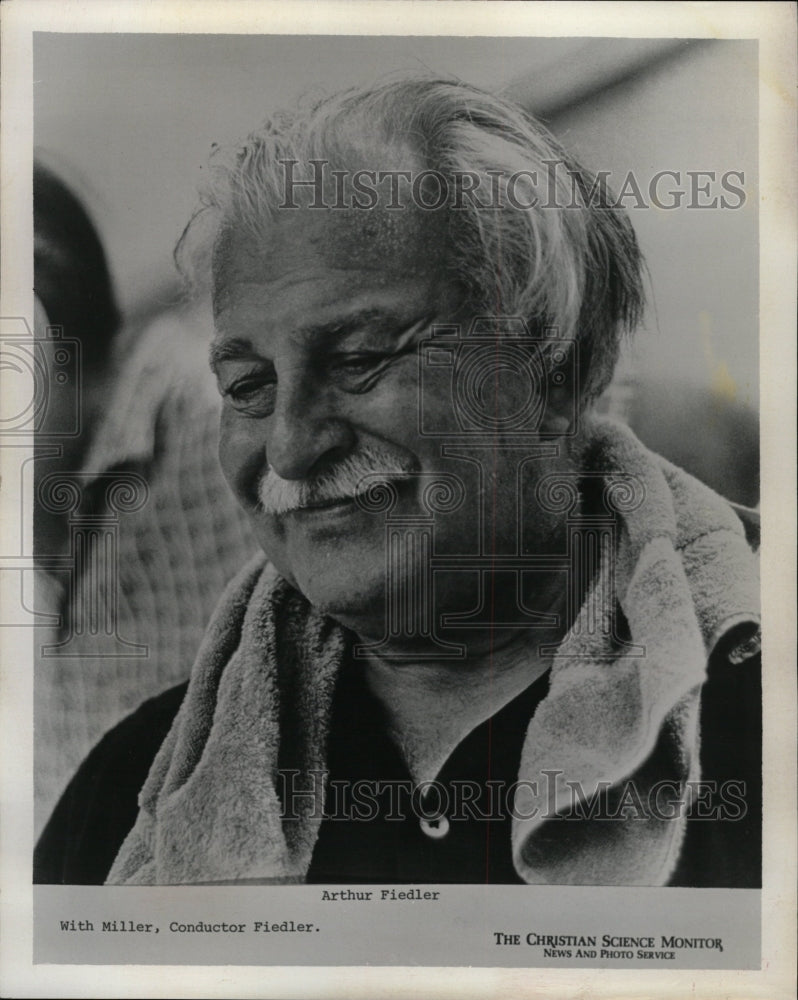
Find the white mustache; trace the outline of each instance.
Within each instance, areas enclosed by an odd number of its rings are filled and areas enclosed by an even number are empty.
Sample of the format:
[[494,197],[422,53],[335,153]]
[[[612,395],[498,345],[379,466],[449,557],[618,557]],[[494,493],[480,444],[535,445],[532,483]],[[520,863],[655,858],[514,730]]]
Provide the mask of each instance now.
[[386,450],[368,446],[364,446],[319,475],[308,479],[296,480],[283,479],[269,466],[267,473],[261,479],[258,490],[258,497],[263,510],[268,515],[278,515],[305,508],[318,506],[337,501],[353,500],[356,496],[364,494],[380,477],[388,480],[407,479],[415,466],[407,460],[400,458]]

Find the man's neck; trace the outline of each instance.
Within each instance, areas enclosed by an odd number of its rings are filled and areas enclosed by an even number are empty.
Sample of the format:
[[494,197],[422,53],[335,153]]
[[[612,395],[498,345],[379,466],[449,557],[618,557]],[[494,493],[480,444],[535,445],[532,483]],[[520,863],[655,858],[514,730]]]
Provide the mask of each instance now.
[[544,640],[537,631],[523,630],[498,647],[491,646],[479,656],[470,656],[467,661],[394,661],[371,656],[367,662],[366,678],[370,688],[383,705],[388,717],[390,733],[402,753],[415,782],[434,780],[453,750],[469,733],[533,683],[549,668],[550,660],[540,655],[538,649]]

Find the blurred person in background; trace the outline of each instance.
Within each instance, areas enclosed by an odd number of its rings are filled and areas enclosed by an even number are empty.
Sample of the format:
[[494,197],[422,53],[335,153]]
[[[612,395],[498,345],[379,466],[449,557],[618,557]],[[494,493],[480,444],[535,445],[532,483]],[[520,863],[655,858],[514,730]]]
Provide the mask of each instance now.
[[628,405],[625,416],[629,425],[647,446],[700,479],[726,498],[748,508],[758,508],[760,497],[759,421],[756,411],[719,390],[669,382],[649,376],[636,381],[634,394]]
[[[223,479],[217,457],[219,398],[208,378],[204,339],[193,314],[177,311],[160,316],[142,330],[125,330],[116,301],[109,267],[97,229],[81,201],[53,170],[38,161],[34,168],[34,261],[35,333],[50,395],[36,429],[34,475],[34,538],[37,611],[49,613],[53,625],[36,629],[35,722],[35,783],[36,827],[39,831],[71,773],[100,735],[141,701],[142,693],[154,695],[186,676],[219,593],[254,548],[251,532]],[[77,414],[76,433],[65,433]]]

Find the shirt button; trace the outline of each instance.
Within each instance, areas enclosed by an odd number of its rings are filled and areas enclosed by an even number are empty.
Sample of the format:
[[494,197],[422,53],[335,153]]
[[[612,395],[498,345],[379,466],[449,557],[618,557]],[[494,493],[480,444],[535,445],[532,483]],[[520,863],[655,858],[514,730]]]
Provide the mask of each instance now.
[[424,834],[432,839],[441,839],[445,837],[449,831],[450,825],[448,819],[444,816],[429,819],[420,818],[420,827]]

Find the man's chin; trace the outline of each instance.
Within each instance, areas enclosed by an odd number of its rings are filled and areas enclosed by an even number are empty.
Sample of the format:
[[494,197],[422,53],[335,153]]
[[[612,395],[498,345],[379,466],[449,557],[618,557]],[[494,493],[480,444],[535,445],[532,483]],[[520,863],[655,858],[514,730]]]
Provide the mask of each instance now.
[[306,582],[300,578],[295,585],[318,613],[328,616],[343,626],[353,631],[362,639],[382,638],[385,627],[385,595],[384,582],[382,578],[370,582],[362,578],[350,584],[340,579],[333,581],[317,578]]

